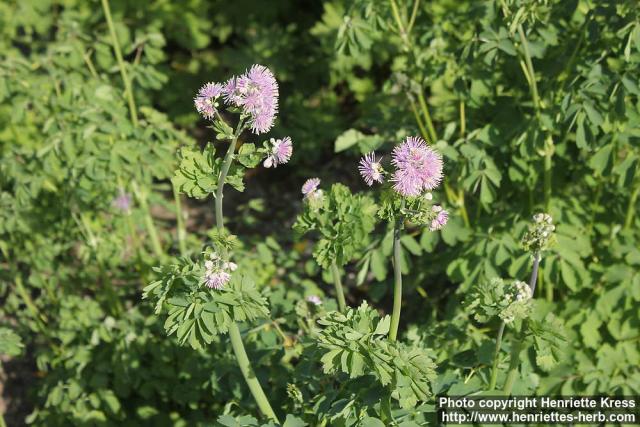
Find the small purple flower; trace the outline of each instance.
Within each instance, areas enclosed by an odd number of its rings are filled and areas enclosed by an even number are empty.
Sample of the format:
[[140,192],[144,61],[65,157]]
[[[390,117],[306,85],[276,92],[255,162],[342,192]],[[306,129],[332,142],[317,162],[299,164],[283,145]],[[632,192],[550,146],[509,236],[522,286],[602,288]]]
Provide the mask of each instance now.
[[306,196],[316,191],[320,183],[320,179],[318,178],[311,178],[307,180],[306,180],[301,189],[303,195]]
[[252,130],[256,134],[261,134],[267,132],[273,127],[274,121],[278,111],[278,99],[279,95],[277,82],[273,74],[268,68],[261,65],[255,64],[249,70],[239,77],[234,77],[227,81],[223,89],[225,101],[243,109],[245,113],[249,114],[250,118],[249,122]]
[[287,163],[290,159],[293,151],[292,142],[290,137],[284,137],[286,138],[274,140],[273,137],[270,141],[272,145],[270,154],[268,155],[263,164],[265,168],[276,167],[279,165]]
[[435,218],[431,222],[429,229],[430,231],[434,231],[442,229],[447,223],[449,215],[448,212],[438,205],[434,205],[431,210],[436,214]]
[[362,177],[365,181],[368,186],[372,186],[374,182],[382,183],[384,179],[383,178],[383,170],[379,160],[376,159],[375,152],[371,152],[366,155],[360,160],[358,168]]
[[218,290],[222,289],[230,279],[230,274],[222,270],[215,271],[208,271],[205,277],[205,284],[210,288]]
[[205,118],[210,119],[214,118],[217,108],[216,100],[223,92],[223,86],[218,83],[206,83],[199,91],[197,95],[194,99],[194,103],[197,111]]
[[306,299],[307,302],[312,304],[318,306],[322,304],[322,302],[321,298],[315,295],[310,295],[312,296],[308,296]]
[[118,195],[112,202],[112,206],[121,212],[126,214],[130,212],[132,203],[132,199],[131,195],[127,193],[122,188],[118,190]]
[[408,137],[403,143],[394,148],[392,155],[392,162],[397,169],[392,178],[395,190],[404,196],[418,196],[423,190],[432,190],[438,186],[443,176],[442,171],[443,167],[443,163],[441,155],[426,145],[425,141],[418,137]]

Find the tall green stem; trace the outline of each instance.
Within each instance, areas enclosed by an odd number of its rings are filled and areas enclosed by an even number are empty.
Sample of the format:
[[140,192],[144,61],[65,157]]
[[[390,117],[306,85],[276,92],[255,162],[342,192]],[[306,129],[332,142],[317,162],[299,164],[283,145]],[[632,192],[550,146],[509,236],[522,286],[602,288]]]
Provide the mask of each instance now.
[[177,230],[177,234],[179,249],[181,256],[185,256],[187,252],[186,245],[186,231],[182,209],[181,197],[178,189],[175,184],[172,183],[173,192],[174,196],[176,211]]
[[438,137],[427,105],[421,88],[418,94],[418,100],[424,116],[431,140],[430,143],[434,144],[438,139]]
[[[518,374],[518,369],[520,362],[520,354],[523,348],[525,338],[524,334],[528,327],[528,319],[525,319],[522,324],[522,328],[520,332],[520,337],[516,339],[512,348],[510,358],[510,363],[508,372],[503,389],[505,395],[510,395],[514,384]],[[535,290],[538,276],[539,266],[541,258],[541,254],[537,251],[534,255],[534,259],[532,272],[529,283],[529,286],[533,294]]]
[[[245,380],[261,412],[270,419],[278,423],[280,423],[268,400],[254,372],[250,361],[247,355],[238,326],[236,322],[231,322],[229,329],[229,336],[236,359]],[[223,190],[226,178],[234,156],[235,147],[237,143],[238,138],[244,127],[242,119],[235,133],[224,159],[222,168],[218,179],[215,203],[216,225],[217,229],[221,231],[224,229],[223,214]]]
[[138,124],[138,119],[136,106],[133,94],[132,87],[125,65],[112,18],[108,0],[102,0],[102,6],[109,29],[116,58],[120,72],[125,88],[125,94],[128,100],[131,119],[135,128]]
[[335,288],[336,296],[338,303],[339,311],[343,313],[346,311],[346,303],[343,289],[340,276],[340,272],[337,265],[334,260],[331,265],[331,269]]
[[229,326],[229,335],[233,350],[239,366],[245,380],[261,412],[270,419],[278,423],[279,421],[272,408],[253,370],[252,366],[245,349],[238,326],[236,322],[232,322]]
[[429,140],[429,135],[425,127],[417,109],[414,100],[412,99],[412,95],[409,95],[408,97],[413,114],[416,121],[420,130],[421,134],[425,140]]
[[[396,220],[394,227],[393,242],[393,256],[394,278],[394,291],[393,308],[389,336],[390,341],[396,341],[399,326],[402,300],[402,283],[401,260],[401,249],[400,236],[403,219],[400,215]],[[404,202],[402,206],[404,207]]]
[[522,44],[525,57],[525,60],[529,76],[528,80],[530,85],[531,94],[533,99],[534,107],[537,113],[539,112],[540,106],[538,89],[533,66],[528,42],[526,38],[522,24],[519,24],[517,29],[521,43]]
[[496,342],[492,367],[490,383],[489,388],[490,391],[495,389],[496,384],[497,380],[499,355],[501,347],[502,340],[505,327],[505,322],[501,322],[500,328],[499,328],[497,337]]
[[[533,103],[537,120],[541,125],[541,119],[542,103],[541,105],[530,49],[522,24],[519,24],[517,28],[518,33],[523,49],[526,66],[526,75],[530,88]],[[544,186],[544,199],[545,211],[549,213],[551,200],[552,186],[552,158],[554,150],[554,145],[552,136],[549,130],[545,143],[543,172]]]

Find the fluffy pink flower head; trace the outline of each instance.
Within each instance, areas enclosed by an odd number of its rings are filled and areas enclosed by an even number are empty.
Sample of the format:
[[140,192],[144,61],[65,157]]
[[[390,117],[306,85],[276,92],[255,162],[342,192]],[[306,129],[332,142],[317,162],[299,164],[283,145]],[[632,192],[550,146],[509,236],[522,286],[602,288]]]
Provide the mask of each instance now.
[[222,270],[215,271],[208,271],[205,277],[205,284],[210,288],[218,290],[222,289],[230,279],[230,274]]
[[270,141],[271,145],[271,150],[263,164],[265,168],[276,167],[279,165],[287,163],[290,159],[293,151],[292,142],[290,137],[284,137],[286,138],[276,140],[272,138]]
[[214,117],[217,110],[216,101],[219,96],[223,93],[223,86],[218,83],[206,83],[199,91],[197,95],[194,99],[194,103],[197,110],[204,118],[211,119]]
[[362,177],[367,185],[370,186],[375,182],[382,183],[384,179],[383,174],[384,171],[380,163],[380,159],[376,159],[375,152],[372,152],[367,154],[360,160],[358,168]]
[[425,190],[432,190],[439,185],[442,179],[443,162],[441,155],[426,145],[425,141],[418,137],[408,137],[404,142],[393,149],[392,156],[392,162],[397,169],[392,178],[394,185],[394,189],[403,196],[418,196]]
[[318,178],[311,178],[304,182],[301,190],[303,195],[306,196],[316,191],[320,183],[320,179]]
[[272,72],[267,68],[261,65],[256,64],[241,76],[232,78],[224,85],[224,97],[226,102],[241,108],[251,117],[249,121],[252,131],[256,134],[261,134],[269,131],[272,127],[278,111],[278,84]]
[[435,218],[431,222],[429,229],[430,231],[434,231],[442,229],[448,221],[448,216],[449,218],[448,212],[438,205],[434,205],[431,210],[436,214]]

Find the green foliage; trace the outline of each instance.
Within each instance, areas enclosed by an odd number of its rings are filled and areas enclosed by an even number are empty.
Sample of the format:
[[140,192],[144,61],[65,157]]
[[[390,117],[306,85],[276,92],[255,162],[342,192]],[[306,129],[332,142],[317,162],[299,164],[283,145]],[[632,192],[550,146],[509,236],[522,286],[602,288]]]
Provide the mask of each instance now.
[[487,282],[480,282],[470,290],[469,294],[465,303],[466,309],[473,315],[476,320],[485,323],[496,317],[509,324],[517,320],[524,320],[529,316],[532,310],[531,297],[530,289],[526,283],[518,281],[508,283],[500,278],[495,278]]
[[211,343],[216,335],[227,333],[231,322],[253,322],[257,319],[269,317],[269,311],[266,299],[256,290],[255,285],[250,278],[239,273],[234,273],[228,285],[221,290],[208,289],[204,284],[204,267],[187,259],[181,259],[179,264],[164,266],[156,270],[160,278],[145,288],[143,298],[152,298],[156,300],[155,311],[158,315],[166,305],[168,313],[164,326],[168,335],[175,334],[181,346],[187,343],[194,349],[200,349]]
[[330,374],[341,372],[347,374],[352,378],[373,374],[380,384],[389,388],[391,396],[398,401],[402,408],[413,408],[419,401],[423,401],[431,396],[431,383],[435,378],[435,365],[430,357],[423,349],[409,347],[387,340],[391,318],[387,316],[380,318],[376,311],[364,303],[357,309],[349,309],[346,314],[331,311],[317,322],[324,327],[317,336],[317,345],[326,350],[321,359],[325,373]]
[[316,261],[324,268],[329,268],[334,261],[339,267],[347,264],[353,257],[367,245],[369,235],[375,225],[375,217],[376,207],[370,197],[362,195],[353,195],[347,187],[341,184],[333,184],[330,190],[323,198],[321,203],[317,206],[310,202],[305,204],[304,212],[299,216],[294,226],[295,231],[302,234],[315,230],[321,237],[315,246],[313,254]]
[[[215,157],[215,149],[213,144],[207,144],[203,151],[196,149],[185,147],[180,150],[180,163],[172,180],[173,184],[183,193],[191,197],[200,199],[205,198],[210,194],[215,194],[217,187],[217,180],[221,169],[222,159]],[[226,177],[225,183],[230,185],[238,191],[244,191],[243,174],[242,168],[234,167]],[[241,154],[244,162],[249,164],[253,162],[250,158],[246,148]]]
[[[0,1],[0,318],[13,332],[1,327],[0,348],[24,367],[28,390],[3,389],[7,397],[19,392],[31,414],[19,412],[9,425],[211,425],[262,425],[226,339],[219,337],[231,319],[255,324],[242,332],[249,356],[281,419],[291,425],[385,425],[391,423],[380,399],[395,393],[389,409],[397,425],[423,425],[434,421],[433,394],[465,394],[486,391],[495,347],[497,321],[511,305],[501,304],[513,283],[491,286],[494,277],[528,278],[532,262],[520,247],[534,213],[545,211],[554,217],[556,244],[544,248],[534,304],[505,332],[498,360],[498,389],[503,384],[514,339],[525,338],[514,392],[521,394],[639,394],[640,388],[638,336],[640,292],[640,187],[639,104],[640,20],[636,1],[518,0],[473,2],[397,0],[399,23],[389,2],[325,0],[303,9],[294,1],[109,2],[124,64],[120,67],[100,2]],[[405,284],[400,344],[390,344],[375,329],[384,322],[370,309],[362,317],[363,326],[337,316],[322,279],[329,261],[341,260],[352,304],[366,300],[387,314],[391,285],[391,229],[375,226],[375,209],[357,174],[358,155],[374,150],[385,157],[404,136],[420,134],[445,156],[445,183],[433,197],[449,210],[450,221],[439,234],[413,228],[421,223],[419,215],[405,223],[401,264]],[[239,236],[210,230],[212,207],[200,200],[184,200],[178,209],[171,193],[171,177],[184,195],[202,199],[215,193],[222,152],[234,129],[219,121],[206,130],[193,108],[193,93],[207,81],[218,81],[260,62],[274,70],[280,84],[280,119],[274,134],[291,136],[295,146],[291,164],[268,175],[259,164],[267,146],[251,137],[241,138],[227,183],[244,194],[225,194],[226,226]],[[329,190],[317,212],[306,212],[297,220],[299,231],[318,233],[314,263],[307,242],[290,233],[302,180],[318,175],[328,182],[345,181],[353,191],[331,200]],[[211,291],[202,285],[203,268],[188,259],[201,253],[201,240],[234,253],[239,272],[224,291]],[[427,210],[429,203],[404,207],[383,189],[377,215],[386,220]],[[343,345],[346,359],[330,359],[331,374],[321,372],[321,356]],[[123,83],[122,68],[131,80],[135,116]],[[425,379],[426,394],[412,389],[407,379]],[[130,208],[120,210],[113,201],[122,193],[130,198]],[[438,368],[412,364],[426,355]],[[318,307],[304,299],[313,294],[323,301]],[[151,243],[155,227],[161,254]],[[146,301],[140,302],[141,289],[148,283]],[[18,352],[17,335],[29,350]],[[177,218],[185,220],[183,242]],[[317,318],[332,322],[318,329]],[[316,354],[320,337],[328,343]]]
[[18,335],[12,330],[8,328],[4,327],[0,327],[0,355],[11,356],[15,357],[21,354],[24,347],[24,345],[19,335]]

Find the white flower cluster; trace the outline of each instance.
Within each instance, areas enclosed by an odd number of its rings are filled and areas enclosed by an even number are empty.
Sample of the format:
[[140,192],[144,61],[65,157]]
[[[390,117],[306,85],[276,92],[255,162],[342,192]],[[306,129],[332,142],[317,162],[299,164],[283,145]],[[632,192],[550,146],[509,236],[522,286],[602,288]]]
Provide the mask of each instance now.
[[508,288],[504,295],[504,298],[501,304],[505,307],[499,315],[505,323],[511,323],[517,318],[525,318],[529,314],[530,306],[530,302],[533,296],[531,289],[527,283],[520,281],[514,281]]
[[237,269],[237,264],[225,260],[218,254],[214,252],[209,255],[209,259],[205,261],[205,269],[204,284],[210,288],[220,290],[228,283],[231,277],[231,273]]
[[522,243],[525,249],[534,253],[538,253],[548,247],[553,242],[553,233],[555,230],[551,215],[544,213],[539,213],[533,216],[533,224],[530,225],[528,231],[523,238]]

